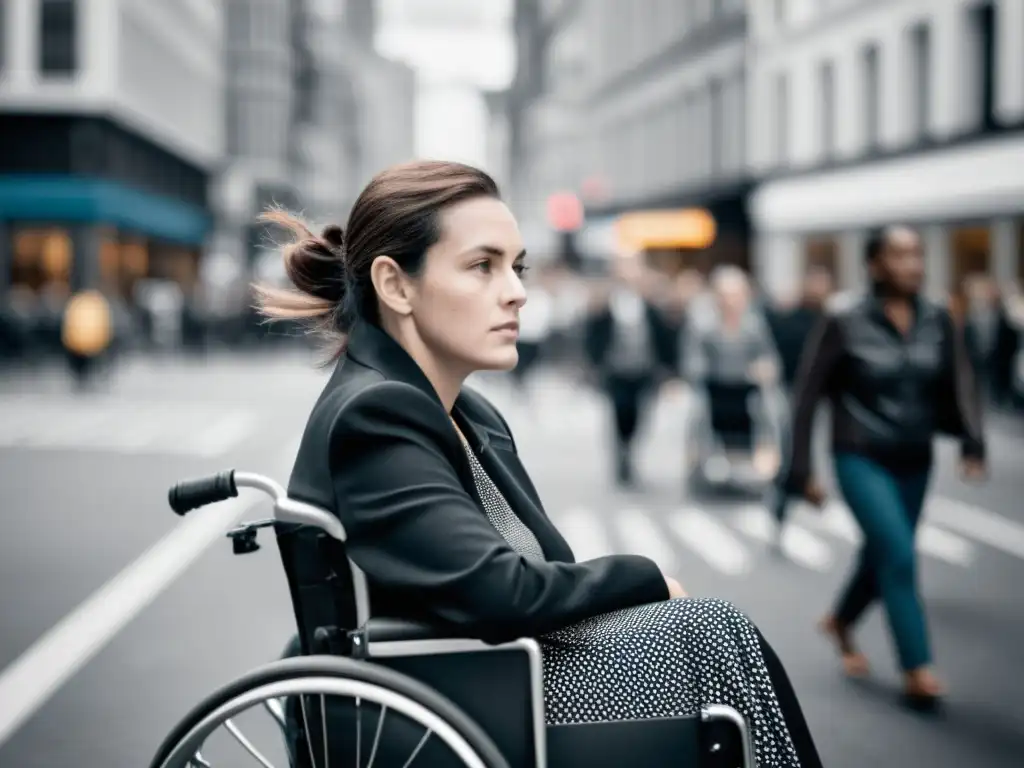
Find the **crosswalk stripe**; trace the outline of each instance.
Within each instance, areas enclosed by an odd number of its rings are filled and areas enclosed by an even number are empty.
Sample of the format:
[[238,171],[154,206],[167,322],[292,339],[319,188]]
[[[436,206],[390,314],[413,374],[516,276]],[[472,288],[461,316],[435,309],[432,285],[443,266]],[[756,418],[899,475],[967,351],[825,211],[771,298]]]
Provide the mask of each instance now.
[[[782,529],[780,544],[783,553],[792,561],[816,571],[827,571],[833,561],[831,549],[827,543],[798,523],[788,522]],[[751,538],[764,543],[771,543],[775,541],[777,525],[766,508],[759,505],[750,505],[740,509],[734,514],[731,521],[735,528]]]
[[1018,558],[1024,559],[1024,526],[995,513],[976,506],[946,497],[939,496],[929,499],[925,513],[929,519],[942,526]]
[[974,561],[975,550],[971,543],[961,537],[928,523],[921,525],[917,533],[916,548],[919,553],[956,565],[967,567]]
[[639,508],[626,508],[613,514],[613,523],[617,533],[625,547],[625,551],[646,556],[655,562],[662,570],[670,573],[674,570],[678,555],[669,544],[664,534],[652,520]]
[[724,524],[710,515],[698,509],[690,507],[676,511],[668,517],[669,526],[678,539],[711,566],[728,575],[740,575],[746,573],[751,568],[751,559],[746,548],[738,538],[734,536]]
[[598,513],[582,508],[572,508],[558,515],[557,526],[570,545],[578,562],[592,559],[614,553],[614,549]]
[[[965,567],[974,561],[974,550],[970,542],[932,524],[925,522],[920,525],[917,533],[916,548],[920,554],[956,565]],[[819,512],[802,507],[797,508],[794,516],[807,525],[830,533],[854,546],[860,546],[863,536],[849,508],[843,503],[833,500],[828,503],[825,509]]]

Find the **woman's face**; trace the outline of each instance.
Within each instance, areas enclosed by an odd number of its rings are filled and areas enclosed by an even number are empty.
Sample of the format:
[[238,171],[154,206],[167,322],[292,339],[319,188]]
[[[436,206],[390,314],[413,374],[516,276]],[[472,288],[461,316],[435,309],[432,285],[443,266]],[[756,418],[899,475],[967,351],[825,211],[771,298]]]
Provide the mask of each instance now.
[[522,240],[516,221],[504,203],[493,198],[475,198],[455,204],[441,213],[441,239],[427,251],[424,270],[416,283],[412,314],[420,336],[442,363],[466,374],[479,370],[510,370],[517,364],[518,315],[527,298],[521,278],[525,254]]
[[875,278],[904,295],[913,295],[919,292],[923,286],[925,275],[925,266],[923,250],[919,236],[910,229],[898,228],[889,233],[884,246],[875,266]]

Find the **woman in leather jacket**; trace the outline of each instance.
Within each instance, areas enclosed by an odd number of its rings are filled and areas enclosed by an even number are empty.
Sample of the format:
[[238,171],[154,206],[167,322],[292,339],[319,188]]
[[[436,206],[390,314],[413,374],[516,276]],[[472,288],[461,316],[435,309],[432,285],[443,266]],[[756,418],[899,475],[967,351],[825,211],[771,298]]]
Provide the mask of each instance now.
[[934,707],[945,690],[932,669],[932,659],[922,602],[916,587],[915,535],[933,464],[933,444],[936,434],[945,433],[960,438],[963,475],[968,479],[981,479],[985,471],[980,402],[961,334],[948,310],[921,297],[925,262],[918,234],[906,227],[890,227],[870,240],[866,255],[872,286],[865,296],[829,310],[805,347],[794,392],[791,458],[785,489],[820,506],[825,498],[811,468],[812,429],[817,402],[824,396],[830,400],[832,413],[832,455],[839,489],[865,536],[858,564],[831,615],[821,625],[838,646],[847,675],[866,675],[868,663],[851,642],[851,630],[868,606],[881,596],[904,677],[904,699],[912,706]]

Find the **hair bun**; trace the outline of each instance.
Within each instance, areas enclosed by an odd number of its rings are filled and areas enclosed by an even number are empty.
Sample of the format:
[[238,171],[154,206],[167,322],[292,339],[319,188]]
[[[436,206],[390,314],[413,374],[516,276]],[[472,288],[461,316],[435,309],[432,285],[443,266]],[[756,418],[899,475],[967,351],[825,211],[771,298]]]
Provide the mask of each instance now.
[[344,247],[344,232],[342,227],[336,224],[328,224],[322,231],[321,238],[331,245],[332,248],[339,249]]

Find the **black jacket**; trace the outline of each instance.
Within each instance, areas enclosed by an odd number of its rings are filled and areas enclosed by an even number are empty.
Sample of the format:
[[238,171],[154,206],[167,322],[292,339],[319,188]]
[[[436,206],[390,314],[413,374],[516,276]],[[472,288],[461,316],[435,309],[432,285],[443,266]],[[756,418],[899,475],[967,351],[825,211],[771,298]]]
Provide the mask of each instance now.
[[348,347],[309,417],[289,486],[290,496],[327,508],[339,516],[348,533],[347,553],[368,577],[372,615],[429,622],[493,642],[544,634],[588,617],[631,606],[668,599],[664,577],[653,561],[640,556],[614,555],[576,564],[572,551],[546,515],[534,486],[520,461],[509,428],[497,410],[481,395],[464,387],[452,414],[490,477],[519,518],[534,532],[548,559],[538,563],[518,555],[488,521],[462,444],[437,394],[417,364],[388,334],[364,322],[353,330]]
[[980,404],[962,336],[948,311],[924,299],[918,299],[914,327],[904,338],[885,315],[880,299],[870,293],[838,308],[831,308],[813,333],[803,353],[794,395],[792,453],[786,485],[794,493],[803,490],[811,473],[810,458],[813,420],[817,402],[823,394],[831,400],[833,451],[863,454],[893,469],[915,469],[927,467],[932,459],[932,440],[938,432],[960,437],[963,456],[985,457]]
[[[678,349],[681,326],[670,322],[658,307],[645,299],[644,304],[646,322],[650,336],[654,367],[649,373],[658,378],[678,376],[680,363]],[[587,316],[584,326],[584,349],[588,362],[596,369],[604,373],[608,354],[614,341],[615,323],[610,306],[605,306]]]

